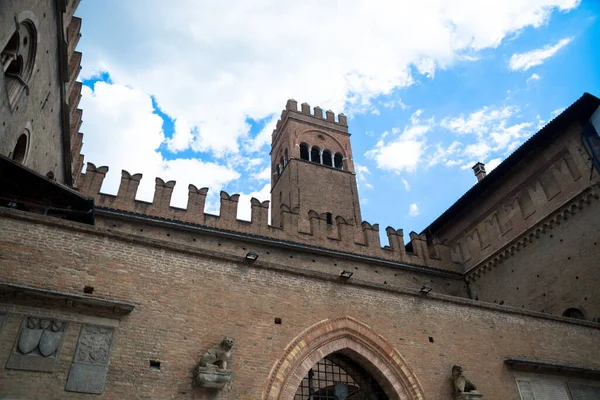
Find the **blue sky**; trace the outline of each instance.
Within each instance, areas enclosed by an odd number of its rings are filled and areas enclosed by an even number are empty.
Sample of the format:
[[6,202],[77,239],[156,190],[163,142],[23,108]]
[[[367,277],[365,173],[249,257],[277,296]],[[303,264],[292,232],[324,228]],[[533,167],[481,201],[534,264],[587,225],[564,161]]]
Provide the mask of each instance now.
[[600,96],[598,39],[600,35],[600,3],[594,0],[543,0],[511,2],[458,1],[449,9],[442,0],[419,2],[380,2],[374,1],[286,3],[265,1],[224,5],[186,0],[172,3],[108,0],[104,2],[82,2],[76,14],[84,19],[79,49],[84,54],[81,78],[85,86],[80,106],[84,109],[84,148],[86,161],[111,167],[102,191],[116,194],[121,169],[144,174],[138,198],[151,200],[155,176],[177,180],[172,204],[185,207],[188,184],[210,187],[209,211],[218,212],[218,191],[242,194],[239,217],[249,218],[249,198],[269,199],[269,139],[276,120],[288,97],[348,115],[364,220],[419,233],[477,181],[470,167],[479,160],[491,169],[585,91]]

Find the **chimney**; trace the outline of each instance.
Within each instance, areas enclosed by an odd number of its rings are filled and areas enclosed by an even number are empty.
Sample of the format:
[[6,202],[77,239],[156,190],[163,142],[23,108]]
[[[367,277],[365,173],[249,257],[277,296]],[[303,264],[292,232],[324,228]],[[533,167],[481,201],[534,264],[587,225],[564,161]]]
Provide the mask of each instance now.
[[479,162],[477,162],[472,168],[479,182],[480,181],[486,176],[485,166],[483,163]]

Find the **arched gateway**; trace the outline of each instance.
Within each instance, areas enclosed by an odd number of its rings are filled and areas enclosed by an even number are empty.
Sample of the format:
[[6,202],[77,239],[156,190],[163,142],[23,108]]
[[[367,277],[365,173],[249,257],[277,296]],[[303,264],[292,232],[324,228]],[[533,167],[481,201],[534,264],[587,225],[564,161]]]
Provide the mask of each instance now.
[[[335,399],[336,390],[343,395],[348,392],[347,399],[352,399],[349,395],[360,390],[366,395],[379,396],[374,399],[407,400],[424,400],[423,391],[417,379],[398,352],[381,336],[377,334],[368,326],[350,317],[323,320],[310,327],[297,336],[286,348],[283,355],[272,368],[262,396],[262,400],[288,400],[330,398]],[[309,388],[309,377],[313,383]]]

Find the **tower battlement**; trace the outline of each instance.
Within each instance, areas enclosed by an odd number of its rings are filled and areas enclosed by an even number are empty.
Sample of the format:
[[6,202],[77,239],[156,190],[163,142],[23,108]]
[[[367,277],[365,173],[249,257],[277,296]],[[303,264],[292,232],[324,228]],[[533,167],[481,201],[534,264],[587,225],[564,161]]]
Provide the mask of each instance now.
[[316,125],[320,127],[333,130],[344,133],[348,133],[348,127],[346,115],[342,113],[338,114],[336,119],[336,114],[331,110],[324,111],[321,107],[317,106],[313,108],[311,114],[311,106],[305,102],[300,105],[300,109],[298,109],[298,102],[294,99],[289,99],[286,104],[285,108],[282,112],[280,118],[277,122],[272,134],[273,143],[287,122],[289,118],[295,119],[307,123]]
[[159,220],[168,220],[270,238],[275,240],[292,242],[414,265],[449,270],[458,270],[458,266],[450,260],[448,249],[440,250],[445,246],[439,243],[428,246],[425,236],[411,231],[410,236],[411,244],[405,245],[403,229],[386,228],[389,245],[381,246],[379,225],[346,219],[339,215],[332,219],[330,215],[312,210],[305,214],[297,207],[291,208],[284,204],[277,210],[272,211],[280,215],[281,226],[269,225],[268,216],[270,202],[252,198],[250,202],[251,210],[251,221],[237,220],[237,214],[240,195],[220,191],[220,212],[218,216],[204,212],[209,188],[204,187],[199,189],[194,185],[188,185],[188,200],[186,208],[173,207],[169,204],[176,181],[165,182],[162,178],[155,178],[155,190],[152,203],[135,199],[143,174],[132,174],[125,170],[121,171],[121,182],[116,196],[99,192],[109,168],[105,166],[97,167],[88,161],[86,172],[80,176],[78,191],[94,199],[100,213],[104,209],[116,210],[155,218]]

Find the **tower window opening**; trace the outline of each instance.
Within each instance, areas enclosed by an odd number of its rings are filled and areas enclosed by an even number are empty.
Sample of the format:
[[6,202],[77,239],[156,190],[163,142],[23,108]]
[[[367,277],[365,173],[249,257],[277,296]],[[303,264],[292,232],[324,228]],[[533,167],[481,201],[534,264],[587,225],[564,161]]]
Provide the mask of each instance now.
[[333,222],[332,213],[328,212],[326,214],[326,220],[328,225],[333,225]]
[[585,320],[585,317],[583,313],[580,309],[576,308],[569,308],[563,312],[562,316],[570,318]]
[[310,161],[316,163],[321,164],[321,152],[320,148],[315,146],[316,147],[312,147],[310,153]]
[[284,161],[284,167],[286,166],[289,160],[288,156],[288,152],[287,149],[285,149],[284,154],[283,163]]
[[334,166],[335,168],[343,170],[343,157],[341,153],[336,153],[334,157]]
[[28,139],[26,134],[24,133],[19,136],[19,137],[16,144],[12,154],[12,159],[17,162],[22,164],[23,163],[24,163],[27,150]]
[[332,160],[332,156],[330,151],[328,150],[324,150],[323,153],[323,164],[329,166],[334,166]]
[[307,144],[305,143],[301,143],[300,146],[300,157],[302,160],[306,160],[309,161],[309,148]]
[[285,160],[283,156],[280,159],[280,165],[279,163],[280,169],[280,174],[282,173],[285,166]]

